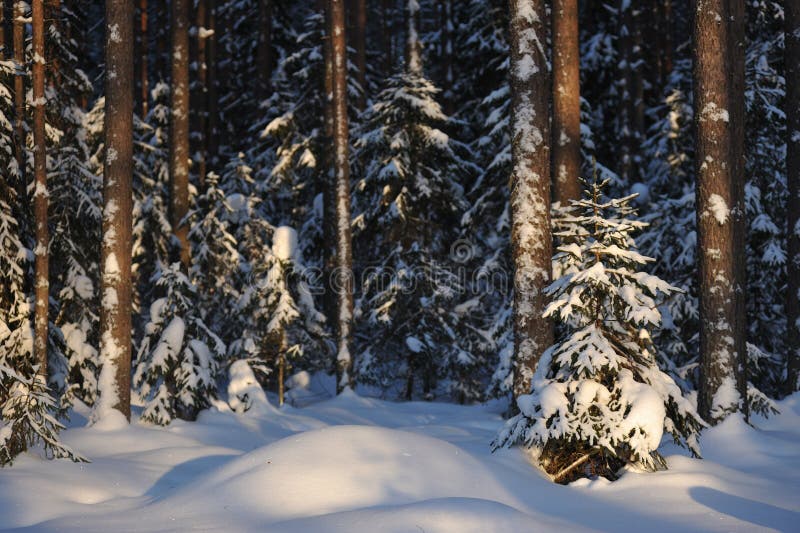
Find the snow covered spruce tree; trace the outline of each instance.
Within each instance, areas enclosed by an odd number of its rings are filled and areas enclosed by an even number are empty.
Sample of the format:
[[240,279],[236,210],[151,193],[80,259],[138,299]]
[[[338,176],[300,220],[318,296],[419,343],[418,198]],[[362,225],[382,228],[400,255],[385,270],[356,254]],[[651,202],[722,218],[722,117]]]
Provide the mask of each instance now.
[[[135,283],[134,302],[137,311],[143,309],[145,314],[154,299],[152,279],[159,263],[169,263],[172,232],[168,211],[169,193],[169,178],[167,138],[169,125],[169,85],[158,81],[151,91],[152,105],[144,120],[135,120],[134,167],[133,246],[133,272]],[[141,331],[142,320],[136,322],[137,331]]]
[[206,191],[196,198],[195,205],[189,215],[191,223],[189,238],[192,248],[192,264],[189,271],[191,281],[197,289],[197,303],[199,316],[210,330],[218,333],[227,345],[237,339],[241,333],[241,324],[247,319],[235,313],[236,303],[243,285],[243,273],[250,270],[250,265],[243,264],[243,258],[238,248],[239,243],[235,235],[234,212],[224,192],[219,186],[219,177],[213,172],[206,175]]
[[46,454],[53,457],[68,457],[78,461],[84,459],[61,442],[57,434],[64,426],[55,418],[56,404],[33,356],[33,335],[30,300],[24,289],[26,264],[30,255],[16,236],[18,226],[3,195],[4,183],[0,184],[0,279],[0,466],[11,463],[16,456],[37,444],[41,444]]
[[692,131],[693,112],[691,98],[691,62],[687,57],[676,61],[663,92],[664,96],[661,105],[649,109],[654,122],[642,147],[646,181],[640,189],[646,191],[635,200],[641,206],[642,218],[648,225],[637,240],[643,254],[659,258],[650,268],[651,273],[671,280],[682,291],[668,300],[662,307],[662,327],[653,335],[663,365],[685,390],[693,389],[697,381],[697,354],[699,350],[699,315],[696,272],[697,232],[696,234],[694,172],[692,166],[694,154]]
[[150,321],[145,327],[145,337],[140,346],[137,358],[133,382],[145,404],[141,419],[155,424],[166,425],[176,418],[193,420],[201,410],[210,406],[211,400],[216,397],[216,378],[220,363],[225,354],[226,346],[205,324],[198,314],[195,288],[178,263],[163,267],[156,282],[157,286],[165,295],[153,302],[150,308]]
[[[327,354],[327,350],[320,344],[325,336],[324,323],[326,318],[316,309],[304,275],[304,269],[298,253],[297,234],[293,228],[282,226],[271,230],[272,245],[262,247],[259,256],[250,258],[252,267],[237,307],[237,313],[244,317],[245,326],[240,338],[231,347],[233,358],[238,361],[244,360],[262,381],[269,375],[275,374],[279,405],[284,404],[284,382],[292,363],[312,354]],[[303,361],[303,368],[320,368],[320,361],[315,365],[310,361]]]
[[454,323],[458,315],[449,311],[454,307],[459,281],[448,266],[450,245],[458,238],[459,218],[466,206],[461,182],[473,169],[458,154],[463,147],[440,130],[448,120],[434,98],[438,91],[423,74],[414,22],[417,5],[413,0],[408,3],[409,33],[405,71],[391,77],[366,115],[356,143],[356,160],[364,166],[357,171],[363,177],[356,183],[354,195],[356,257],[375,259],[359,263],[362,285],[356,313],[360,320],[357,336],[359,353],[357,374],[360,379],[392,389],[403,381],[401,395],[410,400],[415,394],[415,383],[421,383],[423,396],[430,397],[434,394],[438,379],[446,375],[445,361],[458,357]]
[[53,6],[52,21],[47,20],[47,45],[52,55],[53,73],[48,77],[47,98],[47,126],[53,147],[48,154],[48,177],[51,199],[51,216],[54,237],[51,242],[51,295],[57,303],[53,331],[63,336],[63,370],[61,358],[51,349],[49,378],[54,387],[63,392],[61,407],[68,407],[76,398],[91,406],[94,402],[97,390],[99,316],[97,309],[99,298],[99,251],[96,244],[100,241],[102,194],[102,178],[91,169],[86,114],[81,103],[92,91],[91,82],[79,65],[80,46],[74,37],[82,28],[83,22],[70,6],[59,3]]
[[532,381],[532,393],[518,397],[519,414],[507,422],[493,444],[493,448],[518,444],[537,449],[539,465],[557,482],[565,483],[580,477],[597,475],[615,479],[624,465],[633,465],[649,470],[665,468],[667,464],[657,451],[664,431],[699,455],[697,432],[704,424],[674,381],[658,368],[650,331],[660,325],[661,317],[657,307],[662,299],[675,293],[677,289],[657,277],[638,270],[653,260],[639,254],[631,234],[645,227],[645,223],[632,219],[631,196],[618,199],[605,199],[602,194],[609,181],[589,183],[583,199],[574,201],[557,222],[559,226],[572,229],[555,233],[560,242],[554,257],[556,278],[546,291],[551,300],[544,312],[544,318],[556,318],[563,326],[563,335],[542,357]]
[[31,253],[19,238],[20,227],[12,207],[18,200],[13,185],[17,177],[14,172],[12,144],[8,117],[11,106],[10,92],[4,83],[14,66],[9,62],[0,62],[0,124],[5,125],[0,130],[0,219],[0,466],[8,464],[19,454],[36,444],[41,444],[48,455],[58,457],[70,457],[76,460],[83,459],[59,441],[58,433],[63,427],[54,416],[56,406],[33,353],[32,307],[26,277],[30,271]]

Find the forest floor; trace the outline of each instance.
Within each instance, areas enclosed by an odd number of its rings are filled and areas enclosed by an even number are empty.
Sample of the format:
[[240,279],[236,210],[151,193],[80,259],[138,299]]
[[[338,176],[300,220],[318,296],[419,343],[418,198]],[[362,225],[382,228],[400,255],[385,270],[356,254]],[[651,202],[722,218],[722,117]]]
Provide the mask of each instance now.
[[758,419],[754,429],[735,417],[704,433],[701,443],[705,459],[694,459],[673,444],[663,444],[670,470],[653,474],[627,471],[618,482],[580,480],[566,487],[553,484],[534,468],[519,448],[490,453],[488,444],[502,422],[500,405],[462,406],[439,403],[394,403],[348,394],[302,407],[266,408],[239,416],[224,407],[203,412],[196,423],[178,421],[165,428],[114,422],[86,428],[85,413],[76,412],[62,438],[71,446],[93,460],[77,465],[66,460],[45,461],[33,452],[18,459],[12,468],[0,470],[0,529],[79,532],[186,531],[406,532],[577,531],[800,531],[800,393],[780,403],[781,414],[768,420]]

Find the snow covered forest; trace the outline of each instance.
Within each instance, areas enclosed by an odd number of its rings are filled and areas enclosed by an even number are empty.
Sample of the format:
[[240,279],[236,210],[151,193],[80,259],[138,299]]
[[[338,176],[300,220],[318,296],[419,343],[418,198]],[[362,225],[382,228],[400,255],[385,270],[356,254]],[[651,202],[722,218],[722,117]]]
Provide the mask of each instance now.
[[0,6],[0,467],[0,530],[61,531],[539,531],[543,530],[662,531],[796,530],[800,521],[800,64],[800,0],[1,0]]

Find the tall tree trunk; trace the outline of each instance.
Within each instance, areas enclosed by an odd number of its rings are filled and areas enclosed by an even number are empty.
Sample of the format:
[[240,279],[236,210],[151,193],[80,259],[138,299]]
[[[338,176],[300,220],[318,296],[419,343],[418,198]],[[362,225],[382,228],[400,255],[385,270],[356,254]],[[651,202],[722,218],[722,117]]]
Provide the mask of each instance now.
[[261,100],[268,98],[271,90],[272,62],[272,36],[273,0],[259,0],[258,6],[259,20],[259,26],[260,30],[258,34],[256,65],[257,73],[257,97]]
[[119,410],[130,420],[131,316],[131,246],[133,147],[133,75],[133,25],[134,3],[128,0],[106,0],[105,10],[106,22],[105,48],[106,60],[105,93],[105,152],[103,190],[103,207],[101,258],[101,285],[102,303],[100,313],[101,342],[100,349],[102,367],[98,385],[99,398],[96,407],[96,416],[102,417],[111,409]]
[[542,353],[552,344],[552,324],[541,317],[547,302],[544,290],[551,281],[552,237],[550,222],[550,135],[548,109],[549,82],[546,52],[546,12],[544,0],[510,0],[510,39],[511,61],[510,70],[512,142],[512,165],[510,206],[511,212],[511,242],[514,267],[514,310],[515,362],[514,397],[530,393],[531,379]]
[[[334,186],[332,169],[333,169],[332,149],[323,151],[324,163],[321,168],[325,169],[320,174],[320,186],[323,197],[323,240],[325,244],[323,251],[323,265],[325,284],[325,292],[323,303],[325,314],[330,324],[337,324],[337,295],[333,283],[333,274],[336,268],[336,215]],[[325,73],[321,89],[324,95],[324,129],[325,137],[324,146],[333,147],[333,131],[334,127],[333,112],[333,72],[332,49],[331,45],[328,9],[328,0],[318,0],[318,10],[323,14],[325,22],[325,34],[322,45],[324,56]]]
[[787,276],[788,280],[786,310],[788,326],[788,340],[789,350],[787,366],[786,393],[790,394],[800,389],[800,2],[785,2],[785,49],[784,54],[786,69],[786,102],[795,104],[787,107],[787,179],[789,192],[788,205],[788,255]]
[[731,122],[731,93],[728,89],[732,60],[729,0],[708,0],[698,3],[695,14],[694,35],[696,50],[694,79],[695,93],[698,250],[700,277],[700,385],[698,393],[698,406],[701,416],[714,424],[741,409],[745,396],[740,379],[744,354],[738,351],[743,333],[738,326],[736,288],[738,284],[735,254],[744,252],[736,249],[736,232],[732,209],[737,203],[735,177],[732,168],[736,162],[732,158],[734,128]]
[[149,51],[148,42],[148,0],[138,0],[138,10],[136,24],[136,53],[135,72],[137,95],[138,112],[140,117],[145,117],[148,111],[149,93],[148,64]]
[[569,201],[580,197],[581,193],[579,178],[581,170],[580,121],[580,88],[579,67],[578,0],[554,0],[552,11],[553,81],[553,108],[552,171],[554,179],[554,200],[568,206]]
[[341,392],[352,385],[352,361],[350,349],[353,302],[352,258],[351,239],[349,144],[347,95],[347,69],[346,24],[344,0],[329,0],[328,10],[331,45],[331,54],[333,70],[332,83],[334,196],[336,216],[335,286],[337,291],[337,314],[336,318],[337,348],[337,392]]
[[216,27],[217,13],[217,0],[207,0],[207,19],[206,26],[208,31],[207,48],[207,106],[208,114],[206,126],[206,146],[209,171],[217,171],[219,167],[218,141],[219,127],[218,86],[217,41]]
[[34,354],[39,366],[39,374],[47,377],[47,363],[49,292],[49,239],[45,115],[46,106],[45,91],[45,37],[43,0],[32,0],[32,48],[33,56],[32,69],[33,101],[34,178],[35,184],[33,197],[36,247],[34,252],[35,262]]
[[13,23],[13,57],[17,70],[14,80],[14,137],[15,141],[14,150],[15,159],[18,167],[18,173],[16,185],[18,198],[21,205],[28,205],[27,198],[26,158],[25,153],[26,140],[25,123],[25,87],[24,83],[25,61],[25,30],[24,23],[26,2],[18,0],[14,2]]
[[356,55],[355,60],[358,73],[358,77],[357,81],[363,91],[357,103],[359,109],[363,111],[366,106],[367,85],[366,76],[366,35],[367,15],[366,0],[355,0],[354,3],[354,33],[353,38]]
[[748,326],[746,301],[747,297],[746,285],[747,275],[746,250],[747,227],[745,198],[746,166],[745,139],[745,67],[746,45],[746,13],[744,0],[728,0],[730,17],[729,46],[731,52],[730,81],[728,85],[730,106],[729,113],[731,132],[731,174],[734,202],[731,213],[734,235],[734,267],[735,271],[734,292],[734,299],[736,307],[735,340],[738,357],[739,371],[736,375],[738,389],[743,396],[742,410],[746,419],[749,419],[749,404],[747,400],[747,350],[746,343]]
[[207,96],[207,81],[208,77],[207,64],[207,31],[206,27],[207,13],[206,0],[197,0],[195,27],[195,34],[196,42],[195,46],[196,84],[194,92],[195,101],[192,107],[195,125],[192,129],[192,134],[195,145],[195,163],[197,167],[198,181],[201,191],[205,188],[206,164],[206,149]]
[[174,234],[180,246],[179,257],[184,269],[188,271],[190,260],[190,252],[188,238],[188,227],[184,220],[188,212],[189,202],[189,33],[189,11],[192,0],[172,0],[171,32],[172,40],[171,67],[171,86],[170,160],[169,164],[171,187],[170,220]]

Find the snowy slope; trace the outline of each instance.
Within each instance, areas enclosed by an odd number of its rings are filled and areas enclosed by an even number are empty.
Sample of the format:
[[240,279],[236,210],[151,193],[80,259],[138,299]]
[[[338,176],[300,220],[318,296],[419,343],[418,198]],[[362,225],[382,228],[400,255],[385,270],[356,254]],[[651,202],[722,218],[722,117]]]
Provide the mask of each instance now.
[[758,420],[758,431],[733,418],[703,435],[704,460],[691,459],[679,449],[665,444],[670,470],[655,474],[628,473],[617,483],[584,480],[567,487],[553,485],[530,466],[520,449],[489,453],[488,444],[501,421],[495,405],[467,407],[434,403],[393,403],[348,395],[299,409],[264,410],[257,417],[218,411],[204,412],[196,423],[176,422],[166,429],[108,424],[103,429],[81,427],[86,421],[76,414],[64,441],[94,460],[89,464],[42,460],[28,453],[11,468],[0,471],[0,529],[35,531],[261,531],[390,532],[583,531],[800,531],[800,394],[782,403],[782,414],[771,421]]

